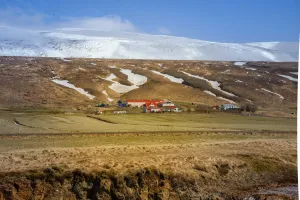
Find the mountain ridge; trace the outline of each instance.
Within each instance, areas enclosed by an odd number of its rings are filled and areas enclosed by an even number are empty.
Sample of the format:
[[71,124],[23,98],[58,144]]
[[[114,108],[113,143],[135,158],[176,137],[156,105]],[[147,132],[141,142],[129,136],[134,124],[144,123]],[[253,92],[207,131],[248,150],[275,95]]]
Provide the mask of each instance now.
[[163,35],[150,35],[142,33],[134,33],[110,31],[91,30],[81,29],[57,29],[54,31],[40,31],[26,30],[9,27],[0,26],[0,56],[24,56],[47,57],[64,57],[87,58],[105,58],[128,59],[146,59],[169,60],[205,60],[228,61],[271,61],[275,62],[288,61],[298,61],[298,42],[269,42],[247,43],[223,43],[178,37]]

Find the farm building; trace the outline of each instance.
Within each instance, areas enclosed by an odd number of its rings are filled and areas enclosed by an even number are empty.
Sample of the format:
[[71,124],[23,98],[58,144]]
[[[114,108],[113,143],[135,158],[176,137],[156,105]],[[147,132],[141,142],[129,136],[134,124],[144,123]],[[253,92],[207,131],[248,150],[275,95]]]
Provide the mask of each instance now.
[[113,114],[126,114],[128,112],[124,111],[114,111]]
[[174,103],[171,103],[173,102],[167,99],[166,99],[164,100],[162,101],[164,102],[159,103],[158,106],[161,107],[176,107]]
[[134,100],[126,100],[127,104],[133,107],[141,107],[145,105],[148,107],[149,106],[157,107],[157,106],[158,103],[162,103],[164,101],[162,100],[136,100],[132,99]]
[[[127,100],[128,104],[129,104],[132,106],[141,107],[144,113],[154,113],[171,112],[181,112],[183,111],[179,108],[177,108],[177,106],[169,100]],[[140,106],[141,105],[143,106]]]
[[241,107],[236,106],[238,105],[232,104],[222,104],[221,106],[221,110],[236,110],[240,108]]

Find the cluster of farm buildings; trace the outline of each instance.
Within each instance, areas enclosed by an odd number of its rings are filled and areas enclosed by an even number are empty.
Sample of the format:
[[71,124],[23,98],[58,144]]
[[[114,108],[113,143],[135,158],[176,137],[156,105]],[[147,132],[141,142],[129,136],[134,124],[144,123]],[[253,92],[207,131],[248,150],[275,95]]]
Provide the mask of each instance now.
[[142,108],[143,112],[146,113],[153,113],[172,112],[182,112],[182,109],[178,107],[172,102],[171,101],[166,99],[167,100],[128,100],[126,101],[128,105],[129,105],[132,107],[138,107]]
[[[132,99],[128,99],[130,100],[123,101],[119,100],[117,103],[117,107],[122,108],[130,107],[133,108],[139,108],[141,109],[143,113],[154,113],[175,112],[181,112],[184,110],[183,109],[174,104],[171,100],[167,99],[161,100],[148,100]],[[228,110],[232,110],[239,109],[239,107],[233,104],[224,104],[220,106],[212,106],[211,108],[216,110],[217,109],[224,110],[224,111]],[[97,108],[98,107],[104,107],[104,108],[99,110],[99,113],[103,113],[101,112],[107,109],[105,109],[106,108],[110,106],[107,104],[98,104]],[[117,110],[113,111],[113,113],[118,114],[122,114],[127,113],[126,109],[121,109],[123,110]]]

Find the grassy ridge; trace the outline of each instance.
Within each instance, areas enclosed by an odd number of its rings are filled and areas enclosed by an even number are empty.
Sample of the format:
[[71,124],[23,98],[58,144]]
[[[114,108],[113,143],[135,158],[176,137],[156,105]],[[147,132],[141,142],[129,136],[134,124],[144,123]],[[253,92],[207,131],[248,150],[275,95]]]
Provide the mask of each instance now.
[[[0,113],[1,126],[0,134],[19,133],[34,133],[38,132],[43,133],[69,133],[92,132],[116,132],[169,131],[194,131],[231,130],[280,131],[296,131],[297,127],[296,119],[264,117],[260,116],[241,116],[236,114],[216,113],[205,114],[187,113],[144,114],[124,114],[118,115],[114,114],[96,115],[90,115],[91,117],[81,113],[75,114],[48,114],[43,112],[39,113],[21,113],[21,114],[4,111]],[[14,124],[15,120],[20,124]]]

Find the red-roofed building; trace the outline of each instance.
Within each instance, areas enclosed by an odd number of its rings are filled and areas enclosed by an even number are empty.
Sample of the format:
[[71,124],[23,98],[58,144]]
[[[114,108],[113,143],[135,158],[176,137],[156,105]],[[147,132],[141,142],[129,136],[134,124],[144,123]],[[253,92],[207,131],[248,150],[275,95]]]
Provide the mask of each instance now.
[[141,100],[129,99],[131,100],[126,100],[127,104],[133,107],[140,107],[144,106],[149,107],[157,107],[157,103],[158,104],[163,102],[163,100]]

